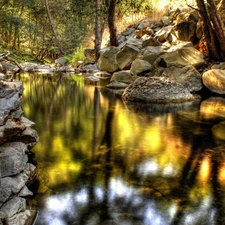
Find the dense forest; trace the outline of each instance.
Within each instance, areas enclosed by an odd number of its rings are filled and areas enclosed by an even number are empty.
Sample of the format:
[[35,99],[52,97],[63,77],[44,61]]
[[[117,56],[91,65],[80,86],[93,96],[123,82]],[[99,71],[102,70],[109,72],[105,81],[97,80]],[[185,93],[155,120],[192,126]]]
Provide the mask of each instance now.
[[[100,28],[102,32],[107,26],[107,15],[110,2],[106,0],[102,1],[90,0],[92,1],[82,0],[32,0],[0,0],[0,19],[1,23],[0,30],[0,46],[1,50],[20,51],[29,53],[39,59],[48,58],[55,58],[60,54],[70,54],[78,50],[84,46],[93,46],[94,42],[94,36],[96,12],[96,4],[99,3]],[[116,13],[117,19],[122,19],[123,16],[131,16],[134,18],[141,13],[145,15],[153,10],[153,3],[147,0],[143,1],[140,0],[136,1],[131,0],[127,1],[122,0],[117,2],[117,11]]]
[[[0,48],[1,52],[8,50],[15,53],[22,52],[28,54],[33,58],[38,59],[53,60],[59,56],[66,55],[77,58],[81,57],[84,47],[92,47],[96,49],[96,56],[98,59],[98,52],[102,45],[102,38],[105,31],[108,31],[108,37],[110,36],[110,44],[116,46],[116,34],[123,28],[137,21],[146,17],[156,17],[167,13],[167,7],[159,8],[163,1],[157,0],[89,0],[32,0],[0,0],[0,19],[1,23],[0,30]],[[213,0],[197,0],[183,3],[198,10],[202,18],[204,25],[204,35],[209,54],[214,58],[221,59],[225,59],[225,48],[224,44],[225,36],[223,30],[223,25],[217,11],[216,6]],[[181,4],[181,1],[164,1],[164,6],[172,6]],[[222,0],[219,4],[223,6],[225,2]]]

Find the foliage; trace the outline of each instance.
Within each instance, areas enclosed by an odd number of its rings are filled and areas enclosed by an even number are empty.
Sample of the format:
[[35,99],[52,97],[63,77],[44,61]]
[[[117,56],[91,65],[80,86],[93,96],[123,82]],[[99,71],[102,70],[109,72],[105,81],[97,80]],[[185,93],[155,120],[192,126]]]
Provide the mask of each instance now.
[[71,64],[75,64],[76,62],[80,60],[84,60],[85,56],[84,55],[84,48],[82,45],[78,47],[73,53],[66,56],[64,58],[68,60]]
[[[38,59],[45,59],[52,60],[58,57],[60,53],[47,16],[44,0],[6,0],[0,0],[0,20],[1,24],[0,29],[0,48],[6,50],[26,52]],[[81,51],[84,50],[80,46],[85,46],[92,47],[94,44],[94,33],[96,9],[95,0],[49,0],[49,8],[62,46],[66,53],[70,57],[72,62],[78,59],[82,59]],[[122,16],[131,16],[142,13],[149,13],[153,8],[153,0],[119,0],[117,3],[117,7],[116,20]],[[109,2],[108,0],[100,0],[101,4],[101,18],[103,25]],[[73,49],[77,49],[75,53]]]

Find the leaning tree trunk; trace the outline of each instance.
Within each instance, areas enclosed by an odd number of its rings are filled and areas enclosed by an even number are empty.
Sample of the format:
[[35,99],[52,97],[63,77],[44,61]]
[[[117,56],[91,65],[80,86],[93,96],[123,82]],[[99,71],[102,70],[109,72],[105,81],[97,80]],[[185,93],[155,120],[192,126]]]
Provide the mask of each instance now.
[[224,27],[217,10],[215,4],[212,0],[207,0],[208,9],[207,7],[206,9],[206,4],[204,0],[196,0],[198,8],[199,8],[199,12],[203,22],[203,31],[206,44],[207,52],[209,59],[221,60],[225,60],[225,44]]
[[108,11],[108,23],[110,35],[110,46],[118,46],[117,31],[116,32],[115,17],[115,12],[116,4],[116,0],[110,0]]
[[61,44],[56,30],[54,24],[50,11],[49,6],[48,0],[45,0],[45,4],[47,13],[51,27],[56,41],[56,43],[59,49],[61,55],[64,55],[65,53]]

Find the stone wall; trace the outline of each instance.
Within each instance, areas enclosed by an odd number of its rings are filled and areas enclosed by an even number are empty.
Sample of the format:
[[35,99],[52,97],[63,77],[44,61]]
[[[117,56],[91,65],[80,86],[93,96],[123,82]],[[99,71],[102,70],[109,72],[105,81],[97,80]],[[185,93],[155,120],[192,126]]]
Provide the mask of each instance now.
[[30,151],[38,141],[38,136],[36,131],[31,128],[34,123],[22,116],[23,112],[21,106],[21,101],[23,90],[23,84],[19,81],[10,82],[0,78],[0,225],[23,225],[32,224],[32,220],[34,219],[36,212],[32,210],[28,210],[26,206],[26,197],[32,195],[32,192],[26,186],[35,178],[35,166],[29,162],[29,157]]

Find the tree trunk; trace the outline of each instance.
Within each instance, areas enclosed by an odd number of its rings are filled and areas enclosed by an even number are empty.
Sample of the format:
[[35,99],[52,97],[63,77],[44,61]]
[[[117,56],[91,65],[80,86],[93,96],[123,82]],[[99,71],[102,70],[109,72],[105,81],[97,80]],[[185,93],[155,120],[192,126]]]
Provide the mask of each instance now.
[[219,51],[221,60],[224,60],[225,58],[225,41],[224,26],[219,14],[219,12],[218,12],[215,4],[213,0],[207,0],[209,9],[210,17],[211,20],[213,25],[214,31],[219,43]]
[[96,12],[95,29],[95,60],[97,61],[99,57],[99,53],[101,48],[102,37],[101,26],[101,13],[100,0],[96,0]]
[[51,27],[56,41],[56,43],[59,49],[61,55],[64,55],[65,53],[58,37],[58,35],[54,25],[52,17],[50,12],[48,0],[45,0],[45,4],[47,13]]
[[206,9],[206,4],[204,0],[196,0],[198,8],[199,8],[199,12],[203,22],[203,31],[206,44],[207,52],[209,59],[220,60],[225,60],[225,36],[223,31],[224,27],[213,0],[207,0],[208,9],[207,7]]
[[116,0],[111,0],[109,4],[108,13],[108,23],[110,35],[110,46],[116,46],[120,45],[118,43],[116,27],[115,22],[115,12],[116,4]]

